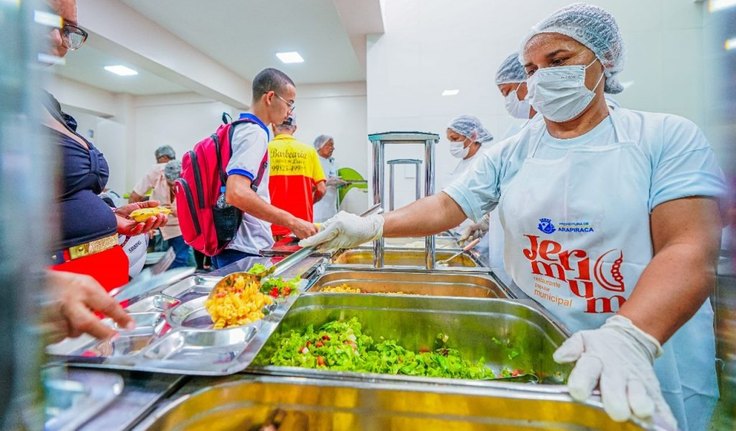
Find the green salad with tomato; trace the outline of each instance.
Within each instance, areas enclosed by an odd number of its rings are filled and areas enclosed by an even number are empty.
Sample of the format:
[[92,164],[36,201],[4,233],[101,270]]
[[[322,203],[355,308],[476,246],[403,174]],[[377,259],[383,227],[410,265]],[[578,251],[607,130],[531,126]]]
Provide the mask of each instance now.
[[[486,366],[483,359],[474,362],[463,358],[457,350],[446,347],[447,335],[439,334],[435,342],[435,349],[427,352],[414,352],[398,344],[395,340],[383,339],[377,342],[371,337],[363,333],[362,324],[354,317],[347,320],[333,320],[316,329],[311,325],[302,331],[293,331],[275,336],[258,356],[257,365],[267,365],[314,368],[342,371],[462,379],[492,379],[497,378],[493,371]],[[519,374],[519,370],[503,370],[501,375],[505,377]]]
[[[298,286],[301,280],[300,277],[295,277],[291,279],[285,280],[280,277],[271,277],[261,280],[261,286],[260,291],[264,294],[268,295],[274,298],[286,297],[298,291]],[[267,267],[261,263],[256,263],[247,271],[249,274],[258,275],[266,271]]]

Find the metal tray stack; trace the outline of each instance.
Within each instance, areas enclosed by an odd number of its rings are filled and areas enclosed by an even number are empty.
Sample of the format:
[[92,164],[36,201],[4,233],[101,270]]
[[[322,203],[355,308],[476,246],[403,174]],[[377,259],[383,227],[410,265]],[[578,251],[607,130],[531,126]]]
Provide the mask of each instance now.
[[[279,300],[269,309],[270,313],[260,320],[252,324],[218,330],[212,329],[212,322],[204,307],[204,300],[220,278],[195,276],[183,280],[171,286],[137,300],[126,308],[136,323],[134,331],[117,328],[119,335],[111,340],[99,341],[89,336],[67,339],[48,348],[49,354],[65,362],[94,367],[195,375],[227,375],[243,370],[250,363],[296,299],[297,293]],[[114,323],[104,320],[114,328]],[[304,289],[304,280],[299,289]]]

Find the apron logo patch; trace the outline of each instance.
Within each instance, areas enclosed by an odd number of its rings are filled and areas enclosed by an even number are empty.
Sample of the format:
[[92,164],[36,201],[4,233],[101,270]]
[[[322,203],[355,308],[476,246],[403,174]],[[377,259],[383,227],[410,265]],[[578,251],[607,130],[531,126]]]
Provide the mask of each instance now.
[[624,256],[622,250],[610,249],[597,258],[591,258],[586,251],[581,249],[565,250],[559,242],[541,238],[535,235],[523,235],[529,239],[529,248],[522,249],[522,254],[529,262],[534,284],[534,296],[564,307],[572,307],[572,299],[576,297],[585,299],[585,312],[595,314],[616,312],[627,300],[623,295],[596,296],[594,279],[597,285],[610,292],[625,292],[624,278],[621,272]]
[[550,234],[555,233],[556,229],[551,220],[552,219],[546,218],[541,218],[537,227],[540,231],[546,234]]

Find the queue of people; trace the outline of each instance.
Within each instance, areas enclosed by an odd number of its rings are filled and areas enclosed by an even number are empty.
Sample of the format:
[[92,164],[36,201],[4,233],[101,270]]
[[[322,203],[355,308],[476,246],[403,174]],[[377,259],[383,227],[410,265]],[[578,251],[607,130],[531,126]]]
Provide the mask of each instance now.
[[[490,224],[499,227],[503,238],[502,256],[495,256],[510,280],[575,333],[554,354],[555,361],[576,364],[567,382],[571,396],[584,401],[597,386],[606,412],[616,420],[657,415],[668,425],[687,430],[705,430],[718,396],[715,374],[713,312],[708,297],[713,288],[721,225],[718,201],[725,195],[725,182],[709,143],[696,125],[676,115],[635,111],[610,104],[605,95],[623,91],[617,75],[623,70],[623,40],[613,15],[597,6],[577,4],[561,9],[539,22],[500,67],[495,81],[510,114],[525,124],[497,144],[477,118],[463,114],[450,122],[446,132],[451,154],[459,159],[456,180],[441,192],[387,213],[362,217],[337,211],[334,188],[339,182],[332,157],[335,141],[326,134],[315,139],[313,149],[293,139],[296,85],[284,72],[269,67],[254,77],[251,110],[241,115],[252,120],[235,126],[232,139],[232,156],[227,166],[226,201],[243,212],[242,224],[226,250],[212,259],[219,268],[273,246],[275,237],[291,234],[301,239],[300,245],[328,249],[351,248],[381,237],[415,237],[433,235],[497,213]],[[63,189],[59,197],[62,239],[52,252],[50,282],[60,301],[66,336],[84,332],[109,337],[111,330],[98,324],[90,310],[100,310],[126,327],[133,323],[104,292],[128,281],[128,262],[116,235],[134,235],[162,227],[175,218],[158,215],[141,224],[127,217],[133,209],[173,203],[165,190],[177,176],[175,165],[159,163],[131,194],[131,204],[112,210],[98,197],[109,175],[106,160],[87,139],[76,133],[50,94],[45,103],[44,126],[63,152]],[[67,27],[52,31],[52,48],[59,57],[82,44],[86,36],[76,25],[76,0],[54,0],[50,3],[64,19]],[[148,188],[163,190],[154,201],[135,202]],[[490,230],[476,224],[464,228],[466,239]],[[267,153],[271,158],[270,174],[257,175]]]

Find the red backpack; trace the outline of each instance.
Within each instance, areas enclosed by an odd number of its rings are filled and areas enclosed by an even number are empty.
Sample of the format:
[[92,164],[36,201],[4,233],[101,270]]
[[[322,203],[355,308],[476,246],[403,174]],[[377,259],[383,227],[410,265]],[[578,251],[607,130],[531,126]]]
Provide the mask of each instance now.
[[[226,169],[232,153],[231,141],[235,127],[243,123],[256,123],[268,133],[268,129],[253,114],[242,114],[238,120],[231,123],[227,123],[227,115],[223,114],[223,124],[219,126],[216,132],[200,141],[182,157],[181,178],[177,179],[175,194],[178,219],[183,238],[187,244],[206,255],[211,256],[219,254],[234,237],[241,223],[242,213],[238,208],[225,204],[224,197],[227,174]],[[252,182],[251,187],[256,192],[268,165],[268,151],[266,150],[256,177]]]

